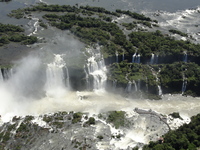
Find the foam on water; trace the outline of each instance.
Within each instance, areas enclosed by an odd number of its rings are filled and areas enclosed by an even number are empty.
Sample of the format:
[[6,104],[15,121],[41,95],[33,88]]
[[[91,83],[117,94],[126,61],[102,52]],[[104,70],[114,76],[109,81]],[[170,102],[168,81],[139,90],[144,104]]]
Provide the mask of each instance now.
[[172,13],[170,12],[163,11],[151,12],[143,12],[144,14],[149,15],[149,16],[158,20],[160,26],[168,31],[170,29],[176,29],[188,34],[190,36],[194,39],[194,42],[199,43],[200,43],[200,38],[199,29],[200,23],[199,25],[200,19],[199,15],[200,13],[200,6],[196,7],[198,8],[192,9],[180,10]]

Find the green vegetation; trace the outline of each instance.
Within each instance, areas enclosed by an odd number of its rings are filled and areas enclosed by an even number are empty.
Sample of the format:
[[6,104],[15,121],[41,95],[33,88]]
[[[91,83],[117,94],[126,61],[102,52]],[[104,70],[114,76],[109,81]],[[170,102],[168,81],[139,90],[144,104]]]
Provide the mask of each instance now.
[[156,86],[156,80],[155,76],[153,76],[151,69],[151,68],[146,65],[139,64],[133,63],[128,63],[125,61],[123,61],[119,63],[113,63],[109,68],[108,80],[114,81],[112,80],[117,80],[118,84],[126,84],[130,81],[136,81],[141,80],[141,82],[144,82],[149,84],[149,86]]
[[111,113],[110,111],[107,119],[107,122],[112,123],[116,128],[123,127],[125,126],[126,122],[125,116],[125,112],[123,111],[111,111]]
[[53,120],[52,116],[44,115],[43,120],[44,121],[48,123],[52,122]]
[[73,116],[72,123],[74,124],[80,122],[81,122],[82,117],[82,113],[78,112],[76,113],[74,113]]
[[157,54],[159,54],[159,56],[174,55],[184,54],[182,53],[186,51],[188,55],[196,56],[200,56],[200,50],[199,52],[200,46],[200,44],[194,44],[188,41],[176,40],[170,37],[162,35],[160,31],[155,31],[157,32],[131,32],[133,33],[129,34],[130,40],[131,43],[138,48],[138,53],[142,54],[142,56],[151,56],[152,53]]
[[168,132],[167,134],[163,136],[164,140],[164,143],[156,142],[152,142],[152,141],[147,145],[143,147],[143,150],[197,150],[200,146],[200,114],[198,114],[198,115],[191,118],[191,122],[189,124],[185,124],[178,129],[173,131]]
[[35,118],[33,116],[29,116],[29,115],[25,117],[24,122],[27,122],[25,123],[29,122]]
[[48,28],[46,24],[42,22],[40,22],[39,25],[44,28],[47,29]]
[[85,122],[84,126],[91,125],[95,125],[95,118],[94,117],[90,117],[88,121]]
[[171,114],[169,115],[173,117],[173,118],[177,118],[182,119],[182,118],[178,112],[174,112]]
[[183,81],[183,77],[184,75],[186,82],[187,80],[187,89],[185,90],[189,90],[189,89],[193,91],[193,93],[190,92],[193,96],[198,95],[200,94],[198,88],[200,85],[200,66],[194,63],[174,62],[176,63],[171,64],[167,64],[162,66],[160,73],[160,79],[163,87],[169,90],[174,91],[176,92],[177,90],[180,91],[182,86]]
[[176,34],[178,34],[182,36],[187,37],[188,35],[187,34],[180,31],[174,29],[170,29],[169,32]]
[[143,14],[139,14],[134,12],[128,11],[130,10],[126,11],[125,11],[117,9],[116,12],[119,13],[120,13],[128,15],[133,18],[138,20],[149,21],[153,21],[148,17],[144,16]]
[[137,27],[137,24],[135,23],[122,23],[122,26],[126,27],[127,30],[131,30]]
[[102,50],[105,57],[114,55],[116,50],[120,52],[121,54],[124,50],[125,51],[129,52],[134,51],[132,45],[126,38],[126,37],[120,29],[115,23],[106,22],[101,20],[101,19],[89,17],[82,17],[79,15],[74,14],[76,13],[70,13],[63,15],[51,14],[47,14],[42,17],[48,20],[49,20],[51,25],[56,27],[62,30],[70,30],[78,37],[84,42],[88,44],[94,44],[99,43],[99,44],[104,46],[103,50]]
[[7,24],[7,25],[0,23],[0,46],[2,46],[11,42],[20,42],[21,44],[30,45],[28,44],[33,44],[37,42],[37,37],[33,36],[27,36],[23,34],[24,30],[24,29],[18,26]]
[[102,135],[98,135],[97,137],[100,141],[101,139],[102,141],[103,137]]

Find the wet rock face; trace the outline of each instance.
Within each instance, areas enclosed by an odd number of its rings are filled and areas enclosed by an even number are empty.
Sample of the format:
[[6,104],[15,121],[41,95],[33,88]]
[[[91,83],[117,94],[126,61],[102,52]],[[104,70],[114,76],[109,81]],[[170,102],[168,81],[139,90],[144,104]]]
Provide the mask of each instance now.
[[[70,149],[125,149],[146,144],[151,140],[156,141],[161,136],[170,130],[164,121],[160,119],[160,116],[150,113],[137,113],[133,111],[129,112],[119,111],[112,111],[89,117],[88,114],[69,112],[71,113],[63,112],[59,112],[57,113],[39,116],[14,117],[10,122],[2,124],[0,127],[0,142],[1,140],[0,149],[28,149],[33,150],[56,149],[61,149],[65,150]],[[117,121],[110,119],[120,115],[120,120],[124,121],[122,125]]]

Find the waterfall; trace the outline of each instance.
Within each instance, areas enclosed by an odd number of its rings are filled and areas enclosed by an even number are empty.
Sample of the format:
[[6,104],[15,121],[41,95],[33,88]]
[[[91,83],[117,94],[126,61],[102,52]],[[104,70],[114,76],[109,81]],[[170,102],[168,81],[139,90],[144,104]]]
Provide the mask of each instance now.
[[186,89],[187,83],[187,81],[185,75],[186,74],[183,74],[183,78],[182,89],[181,90],[183,95]]
[[132,89],[132,82],[130,81],[127,83],[126,92],[130,93]]
[[182,87],[182,93],[183,95],[186,89],[187,84],[187,80],[183,80]]
[[87,71],[86,70],[87,68],[85,64],[84,66],[84,71],[86,76],[86,80],[87,90],[91,89],[90,88],[89,75]]
[[136,63],[140,63],[140,54],[138,54],[136,58]]
[[138,79],[138,89],[140,92],[141,85],[141,81],[142,80]]
[[117,80],[113,80],[113,91],[115,91],[117,84]]
[[161,86],[159,84],[158,87],[158,94],[159,96],[163,95],[162,92]]
[[12,75],[12,69],[5,69],[1,70],[3,72],[1,72],[3,80],[8,80]]
[[94,80],[93,81],[93,86],[94,90],[104,90],[105,88],[105,84],[107,79],[106,72],[107,71],[106,68],[105,64],[103,59],[102,59],[98,61],[97,62],[94,56],[90,57],[88,60],[88,64],[87,64],[89,72],[89,74],[93,76]]
[[187,62],[188,56],[186,52],[184,52],[183,61],[183,62]]
[[118,52],[116,50],[116,63],[118,63],[119,62],[118,57]]
[[136,53],[132,56],[132,63],[135,63]]
[[3,82],[3,75],[1,69],[0,70],[0,83]]
[[69,88],[69,77],[68,68],[67,68],[65,63],[62,57],[62,56],[57,54],[57,55],[54,56],[54,61],[51,63],[47,65],[46,74],[46,95],[52,97],[59,97],[63,96],[66,92],[67,91],[66,87]]
[[125,58],[124,53],[123,51],[122,60],[123,62],[124,60],[124,56]]
[[138,91],[137,85],[134,79],[133,82],[131,83],[133,83],[135,87],[135,91]]
[[148,78],[146,76],[146,92],[148,92]]
[[151,65],[154,64],[154,59],[155,55],[152,53],[151,59],[150,62]]
[[156,58],[155,63],[158,64],[158,59],[159,55],[156,55]]
[[162,89],[160,85],[159,84],[160,81],[158,77],[158,73],[162,70],[158,69],[160,70],[157,72],[152,68],[151,67],[152,74],[155,76],[158,90],[158,94],[159,96],[164,95],[162,93]]
[[132,57],[132,63],[140,63],[140,54],[136,55],[136,52]]

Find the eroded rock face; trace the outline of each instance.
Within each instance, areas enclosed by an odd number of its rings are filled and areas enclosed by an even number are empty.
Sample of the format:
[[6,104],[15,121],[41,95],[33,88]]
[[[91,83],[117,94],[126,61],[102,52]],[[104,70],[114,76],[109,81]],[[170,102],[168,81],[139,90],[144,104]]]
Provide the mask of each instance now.
[[[60,112],[52,114],[48,114],[39,116],[13,117],[10,122],[4,123],[0,126],[0,142],[1,140],[0,148],[5,149],[28,149],[32,150],[55,149],[115,149],[129,149],[138,146],[140,147],[146,144],[150,141],[154,141],[158,140],[161,136],[169,131],[169,125],[167,125],[167,120],[168,118],[156,113],[152,111],[141,111],[137,109],[137,111],[114,111],[110,112],[102,113],[98,115],[94,115],[82,113],[66,112]],[[172,117],[169,124],[174,126]]]

